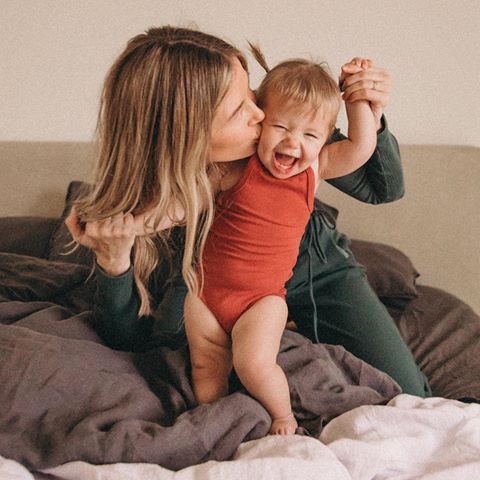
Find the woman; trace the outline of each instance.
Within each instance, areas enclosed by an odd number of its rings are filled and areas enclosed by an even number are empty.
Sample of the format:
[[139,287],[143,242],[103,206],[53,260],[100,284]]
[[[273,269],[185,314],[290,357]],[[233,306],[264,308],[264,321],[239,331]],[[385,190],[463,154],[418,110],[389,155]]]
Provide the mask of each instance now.
[[[222,179],[221,163],[244,159],[254,153],[263,116],[249,87],[245,59],[238,50],[218,38],[193,30],[162,27],[134,37],[112,67],[105,82],[99,119],[100,150],[95,187],[90,197],[78,204],[66,221],[74,239],[94,251],[96,258],[97,291],[95,298],[95,313],[98,331],[109,345],[116,348],[138,348],[153,335],[182,337],[183,304],[187,289],[199,291],[195,273],[213,216],[213,196],[211,184]],[[345,236],[338,232],[328,212],[318,207],[312,215],[303,238],[293,276],[287,284],[287,302],[290,316],[296,323],[300,332],[315,341],[340,344],[359,357],[392,376],[406,393],[424,396],[429,394],[428,385],[388,313],[369,286],[363,270],[354,259]],[[391,88],[391,78],[383,69],[362,70],[353,66],[343,81],[345,101],[369,100],[378,128],[377,149],[366,165],[353,173],[328,182],[349,195],[369,203],[389,202],[403,196],[403,179],[397,143],[388,130],[383,114]],[[148,225],[162,234],[152,238],[135,234]],[[233,65],[240,62],[245,74],[232,76]],[[173,253],[173,275],[169,271],[168,245]],[[346,138],[336,129],[330,141]],[[168,228],[180,223],[186,227]]]

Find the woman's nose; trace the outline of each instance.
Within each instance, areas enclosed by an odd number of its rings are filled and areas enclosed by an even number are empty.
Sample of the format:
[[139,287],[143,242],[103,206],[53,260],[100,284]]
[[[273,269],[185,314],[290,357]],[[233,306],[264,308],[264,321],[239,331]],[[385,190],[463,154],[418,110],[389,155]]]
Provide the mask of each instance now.
[[251,124],[256,124],[261,123],[264,119],[265,115],[263,111],[253,102],[252,103],[252,119]]

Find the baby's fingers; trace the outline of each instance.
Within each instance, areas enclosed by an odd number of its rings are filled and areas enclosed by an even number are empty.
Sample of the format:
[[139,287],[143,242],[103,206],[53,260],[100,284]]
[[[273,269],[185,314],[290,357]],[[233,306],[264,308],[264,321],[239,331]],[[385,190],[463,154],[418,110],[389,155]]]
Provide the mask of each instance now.
[[373,67],[374,63],[371,59],[365,58],[355,57],[349,62],[345,64],[341,67],[342,72],[349,74],[353,74]]
[[361,66],[364,70],[372,68],[374,66],[374,62],[370,59],[366,58],[367,59],[362,59]]
[[346,78],[350,76],[360,72],[364,70],[361,65],[361,58],[359,63],[356,61],[357,57],[355,57],[351,62],[344,64],[341,68],[341,73],[338,81],[341,91],[345,91],[345,87],[344,83]]
[[342,65],[341,70],[342,74],[344,74],[349,75],[357,73],[363,70],[362,67],[354,63],[349,63]]

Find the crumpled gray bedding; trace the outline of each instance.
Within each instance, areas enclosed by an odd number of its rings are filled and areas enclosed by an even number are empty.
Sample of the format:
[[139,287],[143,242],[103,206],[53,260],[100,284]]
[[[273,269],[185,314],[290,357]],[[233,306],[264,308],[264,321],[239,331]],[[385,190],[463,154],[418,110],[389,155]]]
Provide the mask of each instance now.
[[[116,351],[103,344],[95,331],[91,303],[95,286],[93,278],[85,282],[90,272],[89,267],[0,252],[0,455],[22,463],[32,470],[46,468],[76,460],[97,464],[124,462],[141,462],[154,463],[176,470],[212,459],[223,460],[231,458],[241,442],[262,437],[268,433],[270,420],[266,410],[233,380],[231,395],[209,405],[197,406],[189,380],[190,369],[187,345],[174,349],[152,343],[147,351],[139,353]],[[294,411],[299,423],[299,433],[318,437],[323,427],[330,419],[360,405],[385,403],[400,392],[398,385],[389,377],[345,351],[342,347],[312,343],[295,332],[285,331],[278,360],[288,377]]]

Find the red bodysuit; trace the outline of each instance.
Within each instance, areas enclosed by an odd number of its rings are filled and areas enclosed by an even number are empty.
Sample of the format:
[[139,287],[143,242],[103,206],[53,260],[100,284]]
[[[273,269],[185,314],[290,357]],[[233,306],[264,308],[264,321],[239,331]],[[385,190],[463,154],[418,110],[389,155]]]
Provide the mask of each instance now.
[[270,174],[261,163],[255,154],[250,159],[239,182],[232,188],[220,194],[216,203],[217,209],[214,222],[209,232],[203,255],[204,285],[201,297],[227,333],[230,333],[237,319],[255,302],[268,295],[275,295],[285,298],[286,291],[285,284],[291,276],[298,255],[300,242],[313,209],[315,186],[314,174],[311,167],[297,175],[284,179],[278,179]]

